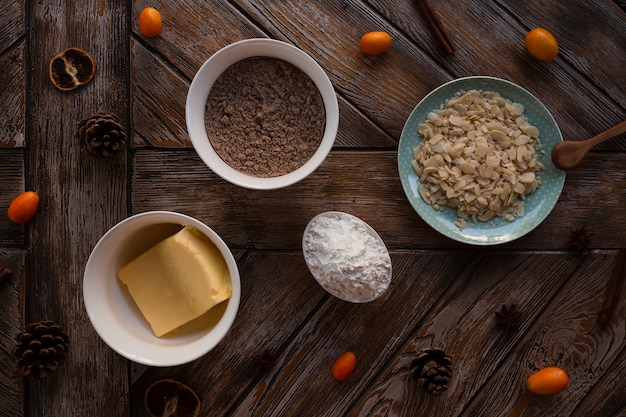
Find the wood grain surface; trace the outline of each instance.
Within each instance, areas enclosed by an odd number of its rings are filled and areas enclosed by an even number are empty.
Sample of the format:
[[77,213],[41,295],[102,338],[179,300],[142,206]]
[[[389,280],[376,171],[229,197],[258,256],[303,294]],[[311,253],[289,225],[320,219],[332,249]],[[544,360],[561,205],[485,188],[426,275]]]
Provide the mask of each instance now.
[[[133,165],[143,167],[133,173],[131,198],[137,212],[175,208],[204,221],[224,237],[229,245],[240,248],[248,247],[299,250],[301,235],[308,221],[319,212],[330,210],[347,211],[363,219],[376,229],[389,247],[410,249],[466,247],[434,232],[415,212],[404,196],[397,171],[397,156],[396,152],[352,151],[337,151],[331,154],[318,170],[300,183],[271,193],[243,189],[223,181],[202,164],[195,152],[150,152],[141,150],[135,153]],[[562,196],[554,209],[543,223],[524,238],[502,245],[508,248],[541,249],[568,249],[572,232],[580,227],[594,228],[594,247],[620,248],[626,240],[626,230],[611,225],[626,209],[623,193],[615,193],[615,187],[626,189],[626,174],[621,168],[625,163],[623,154],[607,156],[603,153],[593,153],[576,172],[568,174]],[[597,166],[605,167],[604,179],[597,179]],[[182,187],[189,191],[186,196],[175,191]]]
[[[33,220],[21,226],[0,215],[0,264],[14,271],[0,286],[0,417],[95,416],[145,417],[145,390],[159,378],[174,378],[193,388],[202,400],[202,416],[495,416],[626,417],[626,295],[622,286],[611,322],[605,326],[598,321],[620,250],[626,245],[626,139],[623,135],[594,148],[578,168],[568,173],[562,195],[544,223],[520,239],[495,247],[472,247],[441,236],[418,216],[403,193],[397,166],[397,146],[407,116],[425,95],[448,80],[471,75],[488,75],[508,79],[535,94],[548,108],[566,139],[583,140],[626,119],[626,13],[612,0],[554,2],[499,0],[462,2],[431,0],[432,6],[449,32],[457,51],[444,57],[414,0],[237,0],[31,1],[0,0],[0,210],[5,213],[13,197],[26,190],[37,191],[42,200]],[[197,360],[175,367],[149,367],[128,361],[108,347],[93,329],[84,306],[82,282],[85,265],[93,247],[107,230],[130,215],[152,210],[171,210],[191,215],[214,229],[234,252],[242,282],[241,305],[232,329],[217,347]],[[212,54],[235,41],[257,37],[279,39],[306,51],[326,71],[336,91],[340,112],[339,132],[331,154],[313,174],[293,186],[273,191],[252,191],[227,183],[203,164],[190,143],[185,120],[186,94],[195,73]],[[312,279],[301,252],[301,237],[311,217],[327,210],[345,211],[360,217],[377,230],[391,252],[394,280],[382,298],[366,304],[348,304],[329,295]],[[16,334],[28,323],[46,319],[60,323],[71,338],[69,357],[57,372],[40,382],[20,376],[12,354]],[[128,151],[111,159],[95,159],[82,150],[76,138],[77,122],[97,112],[117,114],[128,132]],[[47,76],[50,58],[70,45],[87,50],[98,63],[94,81],[70,93],[56,90]],[[432,346],[443,348],[453,358],[453,377],[446,393],[430,396],[411,379],[410,363],[418,350]],[[525,386],[527,376],[546,365],[566,368],[571,382],[564,392],[551,396],[532,395]],[[524,36],[533,27],[545,27],[559,40],[559,56],[551,62],[534,61],[524,49]],[[381,56],[365,56],[358,47],[360,35],[378,29],[392,34],[393,47]],[[156,7],[164,19],[160,35],[148,39],[140,33],[136,21],[143,7]],[[350,349],[358,356],[354,374],[345,382],[333,380],[330,370],[335,357]],[[522,311],[518,332],[507,333],[495,323],[495,311],[513,303]],[[584,227],[591,233],[590,249],[575,253],[571,244],[572,232]],[[269,355],[276,364],[265,370],[254,358]]]
[[[41,199],[39,214],[27,225],[31,244],[26,261],[27,276],[24,285],[25,310],[23,320],[27,323],[49,319],[61,324],[69,334],[72,343],[69,359],[57,378],[44,381],[25,381],[27,395],[23,403],[30,415],[121,415],[128,412],[128,374],[126,361],[106,347],[91,326],[82,303],[82,277],[85,264],[92,248],[106,230],[129,214],[126,205],[126,162],[123,158],[112,162],[89,158],[82,152],[75,136],[77,123],[83,118],[100,111],[115,111],[123,120],[127,120],[128,52],[128,20],[119,18],[126,15],[126,3],[121,1],[108,2],[84,1],[74,7],[65,7],[65,1],[29,3],[28,12],[31,76],[28,81],[30,100],[26,128],[28,133],[26,163],[29,168],[25,183],[27,189],[36,189]],[[48,78],[48,67],[50,58],[70,45],[81,48],[92,54],[97,63],[97,75],[91,83],[69,93],[57,91]]]

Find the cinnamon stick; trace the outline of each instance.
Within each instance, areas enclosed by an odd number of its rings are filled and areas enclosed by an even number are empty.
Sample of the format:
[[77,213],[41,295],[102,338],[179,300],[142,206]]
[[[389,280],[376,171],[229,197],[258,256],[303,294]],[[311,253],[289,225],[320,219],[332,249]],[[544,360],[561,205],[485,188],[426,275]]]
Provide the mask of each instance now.
[[435,12],[429,0],[417,0],[417,5],[420,10],[420,12],[423,16],[440,46],[442,48],[442,52],[447,55],[451,54],[455,51],[455,47],[446,29]]
[[610,322],[613,314],[618,304],[620,295],[622,295],[624,281],[626,280],[626,248],[621,248],[617,257],[617,261],[610,280],[606,298],[605,299],[602,310],[600,314],[599,320],[602,325],[608,325]]

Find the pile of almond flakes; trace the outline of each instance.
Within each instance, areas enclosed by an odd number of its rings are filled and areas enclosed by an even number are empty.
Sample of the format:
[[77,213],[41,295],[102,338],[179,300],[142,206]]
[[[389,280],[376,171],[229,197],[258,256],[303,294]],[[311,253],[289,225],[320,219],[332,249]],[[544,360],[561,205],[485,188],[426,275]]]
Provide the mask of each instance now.
[[545,168],[537,159],[537,151],[541,149],[538,128],[529,124],[522,105],[501,97],[498,93],[471,90],[466,92],[460,92],[444,103],[438,111],[429,113],[425,122],[419,125],[418,131],[423,141],[414,149],[412,165],[421,182],[419,190],[421,197],[436,210],[442,210],[448,207],[457,210],[458,220],[455,225],[461,229],[465,228],[468,220],[486,222],[497,216],[509,221],[524,215],[524,199],[542,184],[537,172]]

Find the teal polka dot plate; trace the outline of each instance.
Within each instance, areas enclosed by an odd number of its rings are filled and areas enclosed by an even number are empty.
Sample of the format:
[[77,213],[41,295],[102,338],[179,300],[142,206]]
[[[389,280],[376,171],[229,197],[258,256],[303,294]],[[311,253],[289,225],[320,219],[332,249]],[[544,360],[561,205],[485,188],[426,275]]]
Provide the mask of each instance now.
[[[411,113],[402,131],[398,151],[398,169],[404,192],[413,207],[426,223],[442,234],[457,241],[475,245],[494,245],[509,242],[523,236],[531,231],[545,219],[557,203],[565,181],[565,172],[558,169],[552,164],[550,153],[553,146],[563,140],[557,124],[547,109],[535,96],[525,89],[509,81],[492,77],[477,76],[457,79],[444,84],[434,90],[422,99]],[[472,89],[499,93],[503,98],[522,104],[525,108],[525,115],[530,123],[539,129],[542,148],[537,154],[538,159],[546,168],[539,173],[542,182],[536,191],[525,198],[525,215],[510,221],[497,217],[487,222],[477,222],[467,221],[467,226],[461,230],[454,224],[458,219],[456,211],[448,208],[442,211],[436,210],[422,199],[419,193],[420,182],[411,165],[413,158],[413,150],[421,140],[418,131],[418,125],[424,122],[428,113],[436,110],[447,100],[460,91],[467,91]]]

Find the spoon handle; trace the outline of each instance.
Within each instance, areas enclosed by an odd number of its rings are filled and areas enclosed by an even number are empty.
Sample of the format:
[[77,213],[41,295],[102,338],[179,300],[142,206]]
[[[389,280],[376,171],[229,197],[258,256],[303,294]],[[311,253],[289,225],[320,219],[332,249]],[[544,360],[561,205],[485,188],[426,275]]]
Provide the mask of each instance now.
[[626,132],[626,121],[624,121],[608,129],[589,139],[585,141],[590,143],[589,150],[592,147],[618,135]]

